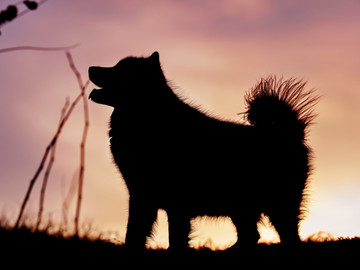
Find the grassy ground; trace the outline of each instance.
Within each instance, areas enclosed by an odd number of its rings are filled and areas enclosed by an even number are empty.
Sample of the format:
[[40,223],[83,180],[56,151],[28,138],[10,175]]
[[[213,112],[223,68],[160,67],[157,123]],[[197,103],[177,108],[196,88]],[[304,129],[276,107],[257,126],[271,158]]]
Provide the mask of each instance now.
[[[247,262],[254,262],[258,266],[262,266],[281,263],[285,259],[293,257],[297,262],[304,262],[311,258],[317,260],[321,259],[322,264],[330,262],[333,258],[332,253],[338,260],[342,256],[348,256],[353,251],[360,250],[360,238],[344,239],[336,241],[321,242],[309,242],[303,243],[295,249],[285,249],[281,244],[273,245],[259,245],[254,248],[248,248],[232,250],[219,251],[215,252],[207,249],[199,250],[189,250],[185,252],[161,250],[147,250],[135,253],[128,250],[123,246],[97,239],[82,238],[76,237],[64,237],[61,233],[49,235],[47,232],[34,232],[26,228],[14,230],[4,228],[0,228],[0,234],[1,256],[3,261],[11,259],[14,262],[23,263],[25,262],[30,265],[42,265],[46,260],[52,266],[65,263],[72,265],[75,263],[90,265],[99,261],[121,265],[128,263],[151,263],[155,265],[172,261],[172,267],[174,262],[183,263],[201,263],[201,265],[211,264],[217,262],[229,264],[231,262],[237,264]],[[27,262],[21,259],[27,257]]]

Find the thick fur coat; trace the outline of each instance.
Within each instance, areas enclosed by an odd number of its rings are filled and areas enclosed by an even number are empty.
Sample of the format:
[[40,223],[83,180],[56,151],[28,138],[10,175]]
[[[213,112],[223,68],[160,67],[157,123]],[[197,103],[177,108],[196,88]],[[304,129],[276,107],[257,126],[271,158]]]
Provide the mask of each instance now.
[[244,114],[249,124],[240,124],[216,119],[187,104],[173,92],[163,74],[159,60],[159,55],[156,51],[148,58],[127,57],[113,67],[89,67],[89,79],[100,88],[92,91],[89,98],[96,103],[112,106],[114,110],[112,114],[109,134],[114,160],[124,178],[130,194],[129,215],[126,238],[126,245],[134,248],[143,248],[157,215],[158,208],[165,209],[168,215],[170,248],[188,246],[191,218],[201,215],[218,216],[230,216],[238,231],[238,244],[256,244],[259,238],[256,224],[262,212],[268,215],[278,232],[283,243],[292,244],[299,242],[298,225],[303,213],[301,204],[310,170],[310,151],[305,141],[307,129],[314,117],[312,109],[318,98],[313,96],[311,91],[304,91],[305,83],[294,79],[284,80],[271,77],[263,79],[246,94],[247,110]]

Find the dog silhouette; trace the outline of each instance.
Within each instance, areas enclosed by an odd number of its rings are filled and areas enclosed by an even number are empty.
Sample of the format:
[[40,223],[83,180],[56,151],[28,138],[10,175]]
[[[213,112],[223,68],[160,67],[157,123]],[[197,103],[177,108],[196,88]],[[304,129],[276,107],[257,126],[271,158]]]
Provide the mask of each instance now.
[[150,57],[126,57],[112,67],[89,67],[89,80],[102,89],[94,89],[89,96],[92,101],[113,107],[109,133],[112,155],[129,189],[129,214],[126,237],[126,246],[133,248],[144,248],[146,236],[150,234],[159,209],[164,209],[168,214],[170,248],[184,248],[188,246],[191,218],[202,215],[215,216],[229,216],[237,228],[238,238],[236,245],[255,245],[259,238],[256,224],[262,212],[268,215],[279,234],[283,244],[293,245],[299,242],[298,225],[304,214],[303,201],[310,169],[311,151],[305,142],[308,128],[315,116],[313,108],[318,99],[312,92],[304,89],[306,83],[292,78],[285,80],[270,76],[263,79],[245,95],[247,109],[244,115],[249,124],[243,124],[217,119],[186,103],[183,98],[177,96],[169,86],[161,68],[158,52],[154,52]]

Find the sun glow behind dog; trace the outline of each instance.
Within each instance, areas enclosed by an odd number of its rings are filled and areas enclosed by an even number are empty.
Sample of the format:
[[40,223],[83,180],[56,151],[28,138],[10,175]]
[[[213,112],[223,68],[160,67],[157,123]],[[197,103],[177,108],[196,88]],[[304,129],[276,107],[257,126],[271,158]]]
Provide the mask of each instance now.
[[[225,250],[234,245],[238,238],[235,227],[230,218],[226,217],[212,217],[204,216],[193,219],[191,223],[192,227],[191,240],[188,242],[190,247],[197,250],[205,248],[215,251],[220,250]],[[168,226],[167,215],[164,210],[159,210],[157,222],[153,227],[153,236],[148,238],[146,246],[151,249],[166,249],[169,247],[168,236]],[[280,243],[280,239],[278,234],[271,222],[268,216],[261,215],[261,220],[257,224],[260,237],[258,244],[273,244]],[[300,234],[303,241],[321,242],[328,241],[334,241],[339,238],[328,232],[321,231],[305,236],[300,227]]]
[[[226,250],[235,244],[238,238],[236,229],[230,218],[226,217],[215,217],[203,216],[193,219],[191,222],[192,231],[190,235],[191,240],[189,241],[189,245],[191,248],[198,249],[208,248],[214,251],[221,250]],[[164,210],[159,210],[157,222],[154,224],[152,236],[148,238],[146,246],[151,249],[166,249],[169,247],[168,236],[168,224],[167,215]],[[259,239],[258,243],[263,243],[267,244],[278,243],[280,242],[279,236],[267,216],[262,215],[261,219],[258,223],[258,230],[261,238]],[[241,240],[241,234],[240,236],[240,242]]]

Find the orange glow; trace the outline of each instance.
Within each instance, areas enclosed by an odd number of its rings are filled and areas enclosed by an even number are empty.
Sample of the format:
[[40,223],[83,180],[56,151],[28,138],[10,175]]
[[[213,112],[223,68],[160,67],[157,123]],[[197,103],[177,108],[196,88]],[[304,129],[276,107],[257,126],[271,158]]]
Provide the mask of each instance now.
[[309,237],[306,237],[305,241],[322,242],[329,241],[333,241],[338,239],[328,232],[320,231],[319,232],[308,236]]
[[[189,247],[196,249],[207,248],[215,251],[218,250],[224,250],[235,244],[238,238],[236,229],[230,218],[224,217],[212,217],[205,216],[196,218],[191,221],[192,229],[190,236]],[[165,211],[159,209],[157,223],[153,226],[154,236],[147,241],[147,247],[154,249],[166,249],[169,247],[168,236],[168,231],[167,216]],[[261,238],[260,238],[258,243],[264,243],[268,244],[280,242],[278,235],[267,216],[262,215],[262,222],[258,222],[258,230]]]
[[[239,113],[244,111],[244,93],[262,77],[272,74],[302,78],[323,97],[316,108],[318,115],[309,137],[309,144],[314,151],[313,172],[310,180],[307,218],[301,223],[300,232],[302,240],[345,237],[360,235],[360,123],[359,58],[360,36],[359,1],[320,0],[316,1],[280,1],[256,0],[252,1],[210,0],[200,4],[195,1],[89,1],[47,1],[35,11],[1,27],[0,48],[24,45],[49,46],[61,46],[79,43],[79,47],[71,51],[75,62],[84,80],[87,78],[87,68],[92,65],[113,66],[119,59],[130,55],[147,56],[157,49],[167,79],[173,84],[176,93],[217,117],[240,121]],[[61,109],[67,96],[73,99],[78,93],[78,86],[62,52],[21,52],[0,54],[0,66],[2,97],[0,101],[1,114],[0,169],[2,176],[0,187],[0,208],[14,216],[17,212],[31,177],[46,146],[56,130]],[[83,204],[81,218],[82,222],[90,222],[101,231],[116,231],[124,240],[128,211],[128,192],[109,152],[108,123],[112,108],[89,103],[90,125],[86,148],[86,161]],[[55,222],[62,222],[62,204],[68,192],[74,174],[79,164],[79,147],[83,125],[82,109],[79,105],[64,128],[57,145],[55,162],[49,181],[45,202],[45,213],[51,213]],[[232,222],[226,219],[216,223],[212,218],[198,218],[191,223],[196,232],[190,244],[194,249],[204,245],[212,249],[222,249],[233,244],[238,239]],[[168,244],[166,214],[160,211],[156,236],[148,241],[149,246],[166,248]],[[277,242],[278,237],[269,224],[258,226],[261,236],[260,242]],[[27,210],[29,215],[37,212],[40,185],[36,185]],[[14,1],[1,1],[0,11]],[[68,220],[72,218],[73,212],[70,208]]]

